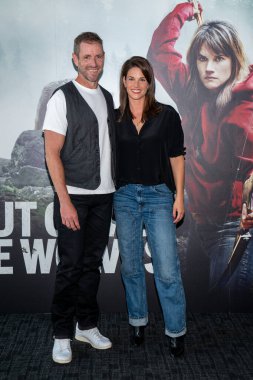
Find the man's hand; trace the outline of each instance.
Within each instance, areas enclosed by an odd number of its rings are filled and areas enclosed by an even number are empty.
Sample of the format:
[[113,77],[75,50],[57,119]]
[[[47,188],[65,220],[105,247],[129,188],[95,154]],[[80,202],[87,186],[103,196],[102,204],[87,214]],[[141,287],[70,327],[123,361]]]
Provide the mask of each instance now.
[[61,205],[60,210],[62,221],[63,224],[68,228],[74,230],[72,231],[80,230],[80,226],[77,212],[74,206],[71,202],[66,203],[65,201],[64,204]]

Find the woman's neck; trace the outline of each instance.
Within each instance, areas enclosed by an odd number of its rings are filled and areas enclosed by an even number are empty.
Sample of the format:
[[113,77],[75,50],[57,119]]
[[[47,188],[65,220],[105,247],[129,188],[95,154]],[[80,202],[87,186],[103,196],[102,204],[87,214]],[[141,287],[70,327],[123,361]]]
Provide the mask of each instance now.
[[144,99],[137,100],[129,99],[129,104],[130,110],[133,116],[132,120],[134,124],[138,134],[139,134],[141,129],[144,124],[145,120],[143,120],[144,103]]
[[144,99],[136,100],[129,99],[129,107],[134,119],[141,120],[142,118],[143,113],[144,109]]

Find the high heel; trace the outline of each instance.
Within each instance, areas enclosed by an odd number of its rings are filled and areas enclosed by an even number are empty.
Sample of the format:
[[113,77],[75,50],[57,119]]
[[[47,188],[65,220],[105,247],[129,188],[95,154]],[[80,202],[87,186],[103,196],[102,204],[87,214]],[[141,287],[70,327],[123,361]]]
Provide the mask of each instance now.
[[139,346],[144,342],[144,326],[137,326],[132,328],[134,329],[133,333],[133,341],[134,345]]
[[171,338],[173,337],[169,337],[169,342],[171,355],[174,357],[178,357],[183,355],[184,353],[184,339],[185,335],[178,337]]

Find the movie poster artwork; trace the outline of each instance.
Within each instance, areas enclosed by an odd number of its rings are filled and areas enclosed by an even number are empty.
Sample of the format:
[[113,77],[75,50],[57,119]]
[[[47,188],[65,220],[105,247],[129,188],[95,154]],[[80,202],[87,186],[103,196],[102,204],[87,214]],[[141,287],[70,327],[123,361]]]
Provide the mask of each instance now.
[[[185,137],[186,186],[185,191],[186,214],[184,221],[177,229],[178,247],[188,310],[201,312],[210,311],[253,312],[253,76],[253,27],[252,23],[253,5],[252,1],[204,0],[199,3],[159,0],[153,3],[117,0],[75,1],[75,8],[67,1],[22,2],[12,0],[0,4],[0,29],[4,37],[0,42],[1,115],[0,164],[0,264],[1,312],[49,312],[57,262],[57,233],[53,224],[53,191],[45,164],[42,128],[47,102],[56,88],[75,77],[75,71],[71,59],[74,38],[83,31],[95,31],[103,38],[106,55],[106,62],[101,84],[112,93],[116,108],[119,104],[118,87],[120,69],[125,60],[134,55],[146,56],[153,66],[156,79],[156,96],[158,101],[173,105],[180,113]],[[125,311],[124,291],[120,277],[120,262],[116,231],[116,225],[112,222],[108,246],[105,252],[98,298],[102,311]],[[152,258],[144,230],[145,250],[143,258],[147,276],[150,310],[160,310],[153,281]]]

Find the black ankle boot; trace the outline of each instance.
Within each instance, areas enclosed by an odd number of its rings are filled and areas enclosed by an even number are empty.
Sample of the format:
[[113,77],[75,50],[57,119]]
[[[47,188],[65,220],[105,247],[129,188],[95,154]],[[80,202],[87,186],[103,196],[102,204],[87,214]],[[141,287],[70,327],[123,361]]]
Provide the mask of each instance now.
[[174,357],[178,357],[182,355],[183,355],[184,351],[184,336],[185,338],[184,334],[183,336],[172,338],[173,337],[169,337],[169,342],[171,355]]
[[138,327],[133,327],[133,344],[137,346],[141,345],[144,341],[144,326],[136,326]]

